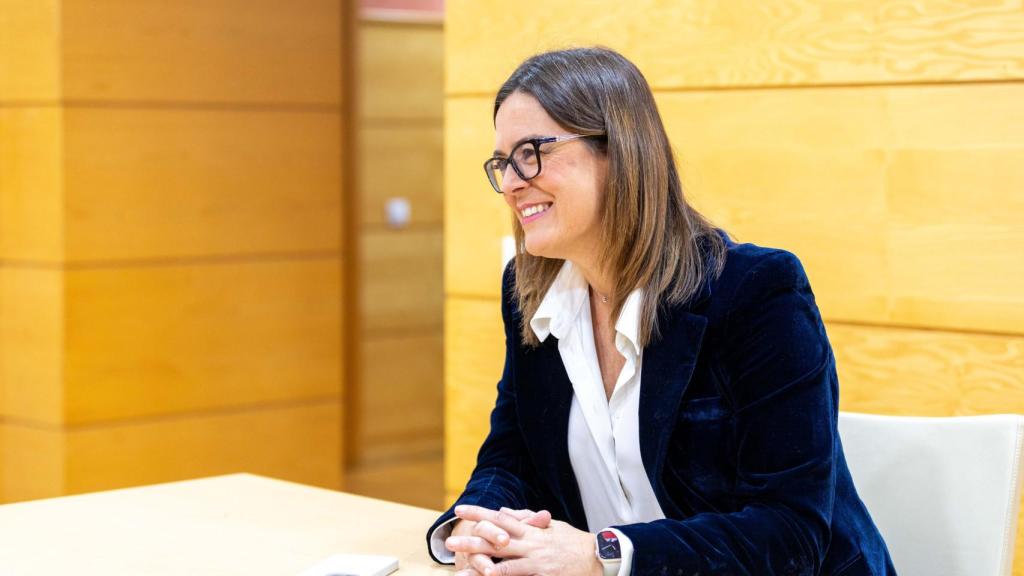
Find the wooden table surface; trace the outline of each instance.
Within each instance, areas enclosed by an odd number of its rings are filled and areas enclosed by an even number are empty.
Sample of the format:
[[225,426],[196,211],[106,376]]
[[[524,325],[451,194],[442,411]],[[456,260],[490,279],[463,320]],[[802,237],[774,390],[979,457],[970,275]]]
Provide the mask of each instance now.
[[237,575],[295,575],[333,554],[346,553],[390,555],[399,558],[399,575],[449,574],[452,570],[433,563],[426,551],[425,532],[439,512],[246,474],[219,477],[12,504],[0,506],[0,576]]

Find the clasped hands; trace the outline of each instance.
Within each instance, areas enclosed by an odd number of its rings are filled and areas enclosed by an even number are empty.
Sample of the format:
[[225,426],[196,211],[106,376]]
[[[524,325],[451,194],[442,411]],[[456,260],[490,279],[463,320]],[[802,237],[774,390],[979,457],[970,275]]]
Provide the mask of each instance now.
[[[513,510],[504,507],[497,511],[477,506],[462,505],[455,507],[455,514],[459,519],[444,546],[456,554],[456,576],[529,576],[534,575],[601,576],[602,568],[595,555],[595,542],[593,534],[579,530],[564,522],[553,520],[549,511]],[[493,562],[492,557],[503,558],[500,563]]]

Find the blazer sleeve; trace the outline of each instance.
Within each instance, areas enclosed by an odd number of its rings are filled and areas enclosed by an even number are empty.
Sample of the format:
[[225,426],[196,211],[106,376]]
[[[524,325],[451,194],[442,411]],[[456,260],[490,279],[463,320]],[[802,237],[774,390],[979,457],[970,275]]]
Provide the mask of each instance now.
[[735,511],[727,513],[703,513],[681,520],[664,520],[615,527],[630,538],[634,547],[633,575],[662,574],[684,574],[817,575],[830,543],[831,512],[834,497],[837,402],[838,389],[832,354],[808,281],[797,258],[788,252],[777,251],[768,256],[748,270],[739,283],[725,319],[725,334],[717,354],[724,395],[733,408],[733,460],[736,466]]
[[478,453],[476,465],[463,492],[453,505],[439,517],[427,532],[427,546],[433,560],[440,562],[431,549],[430,538],[435,528],[453,518],[456,505],[469,504],[494,509],[504,506],[515,509],[537,508],[537,495],[532,487],[535,476],[519,426],[516,404],[515,369],[515,349],[520,340],[518,319],[520,315],[515,305],[513,260],[505,269],[502,286],[502,312],[505,334],[506,357],[502,376],[497,387],[497,400],[490,417],[490,431]]

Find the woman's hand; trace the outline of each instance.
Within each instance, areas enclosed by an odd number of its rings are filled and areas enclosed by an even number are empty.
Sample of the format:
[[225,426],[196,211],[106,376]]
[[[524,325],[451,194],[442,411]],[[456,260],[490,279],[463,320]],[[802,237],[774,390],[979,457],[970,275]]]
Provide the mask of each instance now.
[[[446,546],[454,552],[467,554],[470,559],[470,568],[483,576],[528,576],[532,575],[587,576],[601,576],[603,570],[595,555],[595,542],[593,534],[578,530],[565,522],[551,521],[547,528],[538,528],[520,520],[508,510],[496,511],[474,506],[457,506],[456,515],[464,522],[471,521],[478,525],[493,526],[495,530],[488,528],[484,531],[495,535],[499,530],[510,537],[506,544],[497,547],[488,539],[475,536],[453,536],[446,541]],[[490,556],[508,559],[498,564],[491,563]],[[488,562],[474,562],[478,557],[484,557]]]
[[[510,540],[509,534],[489,521],[479,522],[461,519],[455,523],[450,537],[474,539],[478,550],[497,550],[507,545]],[[455,567],[462,576],[478,576],[486,573],[488,569],[493,569],[494,565],[490,555],[486,553],[455,552]],[[551,521],[551,514],[547,511],[534,512],[530,510],[514,510],[503,507],[499,512],[507,515],[517,521],[539,528],[547,528]]]

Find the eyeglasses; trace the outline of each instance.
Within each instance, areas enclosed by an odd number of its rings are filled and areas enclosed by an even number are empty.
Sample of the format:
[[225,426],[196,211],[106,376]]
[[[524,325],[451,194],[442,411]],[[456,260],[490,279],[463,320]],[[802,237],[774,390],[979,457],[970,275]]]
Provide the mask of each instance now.
[[521,180],[526,181],[536,177],[540,174],[541,168],[540,145],[586,138],[599,138],[604,136],[598,135],[582,135],[574,134],[568,135],[536,138],[523,141],[515,147],[507,158],[496,156],[489,159],[484,163],[484,169],[491,185],[498,194],[502,193],[502,183],[507,167],[511,165],[515,172]]

